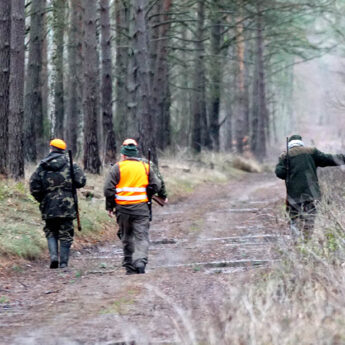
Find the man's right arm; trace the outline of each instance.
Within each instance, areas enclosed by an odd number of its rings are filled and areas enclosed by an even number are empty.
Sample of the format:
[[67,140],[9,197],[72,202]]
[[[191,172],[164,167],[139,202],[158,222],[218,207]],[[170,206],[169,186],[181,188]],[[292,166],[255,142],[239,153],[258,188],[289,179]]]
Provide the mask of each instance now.
[[118,184],[120,176],[119,168],[117,164],[110,169],[110,170],[105,182],[104,187],[104,195],[106,199],[106,210],[111,211],[113,211],[115,207],[115,197],[116,185]]
[[279,158],[279,161],[277,165],[276,164],[275,172],[276,176],[281,179],[285,180],[287,175],[286,162],[286,154],[283,153]]
[[30,191],[31,195],[35,198],[36,201],[40,202],[43,200],[44,194],[42,180],[40,175],[41,169],[39,166],[35,171],[30,178],[30,183],[29,181],[30,187]]

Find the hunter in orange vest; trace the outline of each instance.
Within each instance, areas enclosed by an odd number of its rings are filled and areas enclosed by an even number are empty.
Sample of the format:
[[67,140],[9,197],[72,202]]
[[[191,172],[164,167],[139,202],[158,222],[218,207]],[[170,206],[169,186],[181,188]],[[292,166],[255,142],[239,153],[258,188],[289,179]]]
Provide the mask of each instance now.
[[104,186],[104,194],[106,198],[106,208],[110,217],[114,215],[114,208],[119,228],[118,235],[121,240],[123,245],[124,255],[123,265],[126,269],[126,274],[130,274],[145,273],[145,268],[148,261],[149,235],[149,219],[148,198],[146,190],[149,185],[155,193],[159,191],[161,187],[161,182],[149,165],[140,159],[136,142],[132,139],[126,139],[121,147],[121,160],[111,168]]

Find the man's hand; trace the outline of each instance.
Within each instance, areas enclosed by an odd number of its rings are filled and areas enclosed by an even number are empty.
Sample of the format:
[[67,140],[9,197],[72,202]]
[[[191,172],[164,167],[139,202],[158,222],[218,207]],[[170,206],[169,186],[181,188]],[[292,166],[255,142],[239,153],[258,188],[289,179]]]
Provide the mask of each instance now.
[[108,210],[108,216],[111,218],[115,217],[114,216],[114,212],[112,210]]

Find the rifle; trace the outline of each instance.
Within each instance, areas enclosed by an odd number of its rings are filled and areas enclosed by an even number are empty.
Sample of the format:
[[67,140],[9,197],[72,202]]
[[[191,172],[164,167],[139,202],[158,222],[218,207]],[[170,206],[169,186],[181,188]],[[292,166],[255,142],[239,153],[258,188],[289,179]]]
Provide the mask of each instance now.
[[[148,203],[149,213],[149,221],[152,221],[152,198],[153,196],[152,189],[149,184],[147,188]],[[149,179],[151,166],[151,151],[152,150],[148,149],[148,182],[150,183]]]
[[79,210],[78,203],[78,199],[77,192],[74,181],[75,181],[75,178],[73,165],[72,152],[71,150],[68,150],[70,165],[70,172],[72,183],[72,193],[74,201],[75,208],[77,219],[78,230],[80,231],[82,230],[80,220]]
[[288,208],[289,205],[288,200],[288,190],[289,178],[290,168],[289,153],[289,149],[288,142],[289,144],[288,137],[286,139],[286,177],[285,181],[286,185],[286,207]]

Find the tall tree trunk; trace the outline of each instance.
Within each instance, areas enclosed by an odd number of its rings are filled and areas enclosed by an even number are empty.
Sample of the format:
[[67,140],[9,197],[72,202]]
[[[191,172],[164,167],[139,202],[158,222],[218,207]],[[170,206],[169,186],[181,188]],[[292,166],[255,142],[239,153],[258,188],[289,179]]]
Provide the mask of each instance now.
[[64,43],[65,21],[65,16],[66,0],[54,0],[53,5],[54,36],[55,53],[54,56],[55,78],[54,87],[55,121],[54,132],[55,136],[60,138],[64,138],[64,69],[63,63],[64,61]]
[[256,47],[256,63],[254,75],[253,113],[252,118],[252,131],[253,129],[251,147],[254,154],[261,161],[266,155],[266,137],[267,115],[267,109],[265,87],[264,55],[263,29],[263,18],[259,3],[257,3],[257,25],[256,32],[257,30]]
[[150,49],[151,47],[151,52],[152,86],[152,110],[155,115],[155,133],[158,147],[163,151],[170,143],[170,102],[169,77],[167,42],[167,34],[171,24],[161,24],[168,21],[169,19],[168,13],[172,4],[172,0],[163,0],[156,5],[155,10],[155,21],[150,25],[154,26],[152,31]]
[[118,141],[121,143],[126,136],[132,136],[133,134],[128,132],[128,120],[129,118],[127,108],[128,91],[127,84],[128,58],[128,48],[129,40],[128,42],[129,30],[129,8],[130,10],[129,0],[116,0],[115,3],[116,36],[116,63],[115,67],[116,75],[116,111],[115,115],[116,133]]
[[133,0],[132,4],[135,16],[134,30],[131,38],[135,64],[134,68],[136,72],[137,77],[135,87],[137,89],[136,96],[136,118],[138,122],[139,145],[142,153],[146,154],[149,148],[151,149],[154,162],[158,163],[158,158],[156,152],[153,117],[150,100],[151,95],[150,78],[150,59],[148,43],[149,41],[148,30],[145,13],[148,4],[148,0]]
[[44,147],[43,136],[43,117],[41,80],[42,58],[42,46],[44,35],[44,15],[45,5],[43,0],[32,0],[31,5],[30,28],[29,54],[28,59],[27,75],[25,87],[24,127],[25,157],[28,161],[33,162],[37,161],[37,151],[42,147]]
[[0,174],[7,175],[7,165],[8,143],[8,125],[9,103],[9,94],[10,72],[10,48],[11,26],[11,1],[3,0],[0,3],[0,124],[1,122],[0,131]]
[[135,0],[130,0],[129,4],[128,13],[129,18],[128,37],[128,44],[129,48],[128,53],[127,76],[127,98],[126,96],[127,116],[126,126],[127,132],[127,137],[130,137],[139,140],[138,115],[139,108],[137,96],[139,85],[139,81],[137,70],[137,52],[135,49],[136,27],[136,13],[135,8],[137,1]]
[[23,140],[24,88],[24,64],[25,56],[24,52],[25,24],[25,0],[12,0],[11,17],[11,38],[10,71],[9,109],[8,128],[8,168],[9,176],[16,179],[23,178],[24,176],[24,163]]
[[[246,112],[245,97],[245,64],[244,60],[245,48],[245,40],[243,32],[243,18],[241,12],[240,15],[237,19],[236,28],[236,104],[236,109],[235,113],[236,118],[235,131],[236,149],[239,154],[243,153],[243,148],[245,133]],[[240,1],[239,7],[239,11],[242,12],[242,0]]]
[[221,21],[219,18],[219,0],[213,2],[213,11],[211,19],[211,53],[210,60],[211,58],[210,75],[210,101],[209,114],[211,144],[213,150],[219,151],[220,139],[219,137],[220,133],[219,120],[221,88],[222,79],[221,48]]
[[110,11],[109,0],[101,0],[100,2],[101,16],[100,18],[101,28],[102,63],[102,84],[101,88],[102,102],[103,127],[104,153],[105,154],[104,159],[105,163],[115,162],[116,158],[116,143],[113,123],[112,100],[112,69],[111,46],[110,23]]
[[203,37],[205,13],[204,12],[204,0],[198,0],[197,6],[197,26],[195,42],[195,65],[193,79],[194,89],[193,102],[192,100],[193,114],[192,147],[195,152],[200,152],[202,147],[208,142],[207,137],[208,130],[207,129],[206,114],[205,91],[205,79],[204,56],[204,48]]
[[97,135],[99,90],[98,83],[98,63],[97,40],[96,30],[97,10],[97,3],[93,0],[84,0],[85,9],[84,20],[84,88],[83,93],[84,117],[84,169],[92,173],[100,173],[101,162],[99,156],[99,148]]
[[[48,16],[46,12],[44,15],[43,33],[44,32],[42,44],[42,63],[40,80],[41,84],[42,109],[43,119],[43,139],[45,144],[41,148],[37,148],[39,155],[45,156],[48,152],[49,148],[47,144],[48,140],[52,137],[51,128],[50,118],[49,114],[50,108],[49,100],[50,86],[49,84],[48,49],[49,42],[48,35],[46,34],[48,26]],[[45,9],[47,5],[47,1],[43,0]]]
[[69,31],[68,58],[69,75],[68,80],[68,84],[69,94],[67,100],[67,104],[66,121],[67,125],[66,132],[66,136],[68,144],[74,155],[80,154],[80,149],[78,146],[78,139],[81,134],[81,128],[80,124],[82,120],[82,96],[83,74],[83,65],[82,67],[83,58],[82,54],[83,50],[82,44],[83,40],[83,13],[82,0],[71,0],[71,15]]

